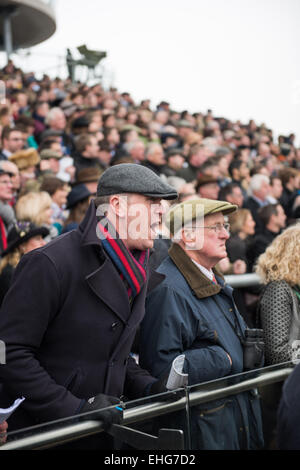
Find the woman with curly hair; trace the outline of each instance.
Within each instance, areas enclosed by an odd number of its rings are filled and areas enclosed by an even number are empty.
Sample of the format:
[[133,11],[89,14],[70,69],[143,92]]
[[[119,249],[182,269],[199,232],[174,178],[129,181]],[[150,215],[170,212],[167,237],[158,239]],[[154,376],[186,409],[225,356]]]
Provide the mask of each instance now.
[[[300,306],[300,223],[290,226],[277,236],[262,255],[257,259],[256,272],[260,277],[264,286],[259,303],[259,319],[264,332],[265,350],[265,365],[271,365],[291,361],[293,357],[293,347],[299,343],[300,337],[299,322]],[[260,388],[262,404],[265,443],[269,449],[277,448],[276,439],[276,414],[282,390],[282,382]]]
[[287,228],[286,230],[276,237],[266,250],[258,259],[256,267],[256,272],[260,277],[262,282],[265,286],[260,299],[259,308],[259,313],[261,325],[264,331],[266,351],[266,365],[276,364],[292,360],[292,343],[296,340],[300,340],[300,332],[298,326],[297,317],[300,313],[300,223]]

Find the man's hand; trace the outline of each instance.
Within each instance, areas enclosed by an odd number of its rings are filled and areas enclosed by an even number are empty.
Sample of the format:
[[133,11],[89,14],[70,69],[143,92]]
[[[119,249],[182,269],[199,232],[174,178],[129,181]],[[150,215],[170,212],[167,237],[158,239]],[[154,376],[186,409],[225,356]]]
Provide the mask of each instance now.
[[228,257],[225,258],[219,261],[218,266],[222,273],[227,273],[229,270],[231,266],[231,264]]
[[185,395],[185,391],[180,389],[181,390],[169,390],[166,388],[166,384],[168,379],[169,373],[167,373],[160,379],[152,383],[150,388],[148,392],[148,395],[153,395],[162,394],[156,399],[159,401],[176,401],[183,397]]
[[[99,410],[95,418],[102,420],[104,424],[104,430],[107,431],[112,424],[121,424],[123,417],[123,411],[121,406],[115,406],[120,404],[120,399],[107,395],[103,394],[99,394],[94,397],[88,399],[80,410],[80,413],[85,413],[94,411]],[[114,408],[108,409],[104,409],[112,406],[115,405]]]
[[242,274],[246,273],[247,267],[245,261],[238,259],[233,264],[233,273],[236,274]]

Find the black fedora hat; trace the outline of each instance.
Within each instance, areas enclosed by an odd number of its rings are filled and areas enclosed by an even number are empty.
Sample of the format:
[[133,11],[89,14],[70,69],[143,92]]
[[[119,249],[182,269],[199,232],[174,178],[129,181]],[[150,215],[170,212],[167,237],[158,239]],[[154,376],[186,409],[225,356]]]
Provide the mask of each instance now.
[[73,207],[78,203],[83,200],[89,198],[87,197],[92,196],[92,194],[88,189],[85,184],[81,183],[74,186],[68,195],[67,200],[67,209],[71,209]]
[[10,253],[23,243],[36,236],[41,235],[43,238],[49,235],[49,231],[47,227],[40,226],[36,226],[34,223],[25,221],[18,221],[10,228],[7,237],[7,246],[6,250],[2,252],[2,257]]

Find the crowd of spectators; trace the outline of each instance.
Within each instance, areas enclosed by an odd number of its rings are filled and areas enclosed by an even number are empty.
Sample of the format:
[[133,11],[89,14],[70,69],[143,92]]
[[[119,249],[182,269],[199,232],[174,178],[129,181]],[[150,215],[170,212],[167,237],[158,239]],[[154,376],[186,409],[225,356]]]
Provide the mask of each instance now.
[[[114,88],[106,90],[100,83],[91,86],[68,79],[52,79],[46,75],[38,80],[33,73],[24,73],[10,61],[0,74],[0,79],[5,83],[6,99],[0,106],[0,250],[1,254],[0,277],[9,264],[14,268],[25,250],[23,241],[38,236],[41,243],[45,243],[65,232],[76,228],[82,219],[91,199],[95,196],[98,178],[108,166],[125,163],[136,163],[148,167],[176,189],[179,195],[177,202],[196,197],[224,200],[239,206],[239,211],[231,216],[231,237],[228,241],[228,258],[219,263],[219,269],[225,274],[253,272],[257,258],[281,231],[300,217],[300,149],[295,144],[295,134],[274,138],[273,131],[264,124],[258,125],[254,120],[244,123],[215,116],[212,110],[194,112],[174,110],[171,104],[165,101],[153,106],[149,98],[136,103],[129,92],[121,92]],[[243,296],[243,302],[250,305],[253,293]]]

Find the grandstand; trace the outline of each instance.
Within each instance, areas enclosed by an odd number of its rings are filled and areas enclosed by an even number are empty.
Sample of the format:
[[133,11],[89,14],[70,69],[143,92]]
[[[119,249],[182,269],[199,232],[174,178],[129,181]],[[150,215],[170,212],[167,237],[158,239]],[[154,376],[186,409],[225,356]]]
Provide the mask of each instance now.
[[51,37],[56,32],[56,24],[55,13],[51,3],[40,0],[0,0],[0,48],[6,52],[8,59],[14,51],[19,49],[28,48],[36,45]]

